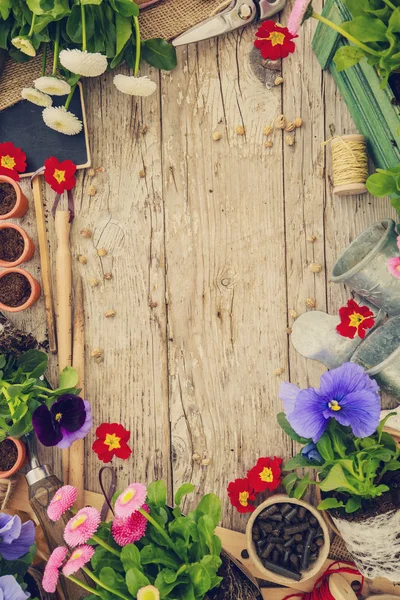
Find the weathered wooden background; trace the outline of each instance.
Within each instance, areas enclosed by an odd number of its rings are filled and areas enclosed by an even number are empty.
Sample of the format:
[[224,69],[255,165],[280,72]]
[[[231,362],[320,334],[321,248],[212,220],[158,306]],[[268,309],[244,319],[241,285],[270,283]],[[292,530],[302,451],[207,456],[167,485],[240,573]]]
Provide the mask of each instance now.
[[[95,175],[94,179],[81,172],[75,192],[76,213],[71,239],[73,255],[83,254],[88,258],[86,266],[74,260],[74,274],[83,276],[86,302],[86,391],[94,411],[95,423],[119,421],[131,430],[132,461],[115,461],[120,486],[133,480],[168,479],[171,491],[184,481],[195,482],[199,494],[213,490],[224,500],[224,526],[243,530],[247,519],[230,508],[226,493],[228,481],[243,476],[260,455],[291,456],[291,444],[276,424],[276,413],[281,410],[277,387],[285,379],[304,386],[318,383],[322,367],[295,354],[285,329],[293,323],[288,310],[304,313],[306,298],[315,298],[317,309],[335,312],[347,301],[349,292],[327,280],[336,257],[357,234],[379,217],[392,215],[388,202],[366,196],[342,198],[332,196],[330,154],[326,159],[322,143],[334,133],[351,133],[356,130],[330,76],[323,73],[310,47],[315,24],[308,22],[302,29],[295,54],[282,61],[283,86],[272,85],[278,72],[267,69],[253,47],[255,27],[178,50],[179,66],[170,74],[142,69],[158,82],[158,93],[144,100],[121,95],[112,84],[112,74],[84,84]],[[282,131],[274,132],[272,148],[265,148],[263,131],[280,112],[290,120],[302,116],[305,125],[295,132],[295,145],[287,146]],[[11,320],[43,337],[46,331],[42,299],[33,309]],[[87,438],[86,488],[97,491],[98,459],[91,449],[95,431]],[[45,451],[44,456],[60,474],[60,455]],[[104,362],[97,365],[89,355],[96,346],[104,349]],[[35,237],[33,208],[22,224]],[[323,264],[323,272],[314,274],[307,268],[311,262]],[[37,256],[26,268],[40,277]],[[50,217],[51,253],[55,252],[54,225]],[[79,235],[82,228],[93,230],[92,240]],[[117,311],[114,320],[103,317],[108,308]],[[99,287],[90,287],[89,278],[98,278]],[[236,126],[243,125],[246,135],[237,135]],[[212,132],[221,131],[221,140],[213,141]],[[97,256],[99,247],[108,250],[104,258]],[[88,191],[93,184],[98,192],[90,198]],[[112,281],[102,278],[107,271],[113,274]],[[290,6],[280,20],[286,24]],[[54,196],[46,190],[49,207]],[[307,241],[309,235],[317,236],[314,244]]]

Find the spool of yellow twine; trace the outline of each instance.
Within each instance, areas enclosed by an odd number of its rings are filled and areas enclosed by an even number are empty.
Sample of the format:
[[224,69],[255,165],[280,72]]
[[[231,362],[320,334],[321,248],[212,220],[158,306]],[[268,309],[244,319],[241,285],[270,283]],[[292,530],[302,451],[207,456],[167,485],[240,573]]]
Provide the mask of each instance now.
[[365,184],[369,174],[368,169],[368,157],[366,147],[366,141],[364,136],[359,134],[336,136],[331,139],[332,151],[332,166],[333,172],[334,194],[341,196],[360,194],[366,193],[367,189]]

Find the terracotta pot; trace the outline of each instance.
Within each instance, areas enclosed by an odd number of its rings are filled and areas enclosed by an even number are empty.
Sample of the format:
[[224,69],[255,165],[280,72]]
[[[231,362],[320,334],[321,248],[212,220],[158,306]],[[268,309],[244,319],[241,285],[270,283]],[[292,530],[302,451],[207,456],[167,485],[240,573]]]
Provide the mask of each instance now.
[[277,574],[265,568],[261,560],[258,556],[252,536],[252,532],[253,526],[258,515],[266,508],[274,504],[285,503],[301,506],[305,508],[315,516],[323,532],[324,540],[324,544],[320,549],[319,555],[317,559],[307,570],[302,572],[302,576],[300,583],[304,582],[318,574],[328,557],[330,546],[329,532],[326,524],[319,511],[309,504],[303,501],[292,498],[284,494],[278,494],[272,496],[259,506],[256,509],[252,514],[248,522],[246,529],[247,548],[252,561],[259,571],[264,575],[267,580],[289,587],[296,587],[294,580]]
[[21,264],[21,263],[29,261],[33,257],[35,249],[34,245],[32,240],[23,228],[18,225],[9,223],[0,223],[0,230],[9,228],[17,230],[23,238],[24,242],[24,248],[22,253],[18,259],[12,262],[0,260],[0,267],[6,268],[10,268],[15,267]]
[[12,477],[11,476],[21,469],[25,461],[26,455],[26,449],[25,445],[21,440],[10,437],[4,439],[12,441],[15,445],[17,449],[18,454],[17,459],[13,467],[8,471],[0,471],[0,479]]
[[20,312],[32,306],[37,300],[40,297],[41,289],[39,282],[29,273],[25,270],[20,268],[10,268],[0,272],[0,279],[6,275],[13,273],[19,273],[27,278],[31,286],[31,294],[27,301],[23,304],[19,306],[15,307],[11,307],[4,304],[0,302],[0,311],[15,312]]
[[18,218],[22,217],[27,213],[29,206],[28,200],[23,193],[19,184],[11,178],[0,174],[0,183],[8,183],[12,185],[15,191],[17,199],[15,204],[13,208],[10,212],[0,216],[0,220],[4,220],[14,218]]

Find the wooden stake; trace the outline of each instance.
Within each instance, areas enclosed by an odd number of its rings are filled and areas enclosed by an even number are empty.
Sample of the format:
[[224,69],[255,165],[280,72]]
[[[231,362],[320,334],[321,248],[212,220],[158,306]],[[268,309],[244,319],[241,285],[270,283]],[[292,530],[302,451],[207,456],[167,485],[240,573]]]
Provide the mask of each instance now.
[[44,297],[48,336],[50,353],[57,353],[57,348],[54,313],[50,264],[46,224],[40,176],[38,175],[33,179],[32,184],[34,202],[38,235],[38,240],[40,256],[42,284]]
[[[74,315],[73,338],[73,367],[77,370],[79,386],[81,388],[80,397],[85,398],[85,346],[84,323],[84,303],[82,278],[79,276],[74,291]],[[76,487],[78,491],[76,506],[79,509],[84,506],[84,439],[74,441],[70,449],[70,484]]]
[[[70,223],[69,222],[69,211],[60,210],[55,213],[55,227],[57,239],[56,262],[56,305],[57,323],[58,355],[59,369],[60,373],[67,366],[71,366],[72,362],[72,316],[71,312],[72,302],[72,280],[71,257],[69,246]],[[69,472],[70,466],[69,453],[69,449],[65,449],[62,454],[63,464],[63,476],[64,484],[69,484]]]

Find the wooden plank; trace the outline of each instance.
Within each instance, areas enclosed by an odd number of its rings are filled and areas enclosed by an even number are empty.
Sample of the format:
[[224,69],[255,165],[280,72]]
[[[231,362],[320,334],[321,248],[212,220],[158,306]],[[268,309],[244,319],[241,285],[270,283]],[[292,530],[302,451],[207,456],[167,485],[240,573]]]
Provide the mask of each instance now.
[[[279,378],[274,375],[274,369],[287,366],[286,311],[283,200],[281,151],[279,145],[270,149],[264,148],[263,129],[280,110],[279,89],[267,90],[251,69],[249,59],[254,37],[254,28],[248,27],[240,32],[178,50],[179,69],[163,77],[163,168],[165,187],[169,364],[174,488],[184,481],[196,483],[198,495],[213,490],[224,502],[224,525],[244,529],[245,519],[229,506],[226,491],[229,480],[244,475],[260,455],[289,455],[289,442],[275,422],[280,403],[277,397]],[[219,142],[212,139],[214,130],[223,134]],[[245,135],[236,134],[237,125],[245,127]]]

